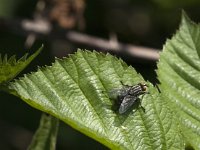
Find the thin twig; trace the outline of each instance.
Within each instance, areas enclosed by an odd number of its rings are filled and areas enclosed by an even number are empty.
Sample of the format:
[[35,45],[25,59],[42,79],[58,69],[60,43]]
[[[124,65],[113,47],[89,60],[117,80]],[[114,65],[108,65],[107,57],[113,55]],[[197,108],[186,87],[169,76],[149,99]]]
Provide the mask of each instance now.
[[0,28],[1,30],[5,30],[5,29],[17,32],[17,34],[25,35],[26,36],[30,34],[30,33],[34,33],[37,37],[45,37],[46,39],[50,38],[54,39],[59,38],[69,40],[69,41],[81,44],[89,45],[89,46],[97,48],[101,50],[106,51],[118,53],[124,53],[124,54],[137,59],[141,59],[149,61],[154,61],[158,60],[159,56],[158,50],[150,48],[138,46],[136,46],[129,44],[124,44],[116,41],[108,40],[89,35],[72,31],[65,31],[64,35],[60,33],[53,31],[52,25],[47,21],[45,20],[38,20],[34,21],[28,20],[13,20],[0,18]]
[[84,34],[76,32],[71,31],[66,33],[66,38],[74,42],[80,43],[88,45],[95,47],[99,47],[101,50],[110,51],[108,50],[119,52],[123,52],[129,54],[134,57],[150,60],[154,61],[158,60],[159,56],[158,52],[160,51],[153,49],[139,46],[135,46],[128,44],[123,44],[118,42],[110,41],[92,36],[91,36]]

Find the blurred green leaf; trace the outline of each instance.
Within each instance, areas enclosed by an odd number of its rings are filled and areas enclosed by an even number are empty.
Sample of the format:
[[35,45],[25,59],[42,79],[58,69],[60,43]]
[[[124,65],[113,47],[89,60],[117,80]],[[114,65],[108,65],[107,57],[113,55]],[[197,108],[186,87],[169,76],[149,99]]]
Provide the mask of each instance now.
[[180,8],[192,6],[195,7],[193,6],[198,5],[200,4],[199,0],[175,0],[177,1],[171,0],[164,0],[166,1],[160,0],[152,0],[160,6],[164,8],[174,9],[175,8]]
[[16,62],[16,56],[14,55],[9,58],[8,60],[7,55],[6,53],[3,57],[0,53],[0,84],[7,82],[11,80],[15,77],[30,63],[41,51],[43,47],[43,46],[37,50],[34,54],[27,58],[28,54],[27,53],[22,57],[18,60]]
[[0,3],[0,16],[3,17],[1,16],[6,17],[10,17],[14,15],[16,11],[17,6],[19,6],[19,4],[23,1],[21,0],[16,1],[10,0],[1,0]]
[[29,150],[55,150],[56,145],[57,133],[58,129],[59,121],[58,119],[46,114],[42,114],[41,120],[40,121],[40,125],[36,132],[28,149]]
[[50,114],[62,120],[74,128],[112,149],[142,149],[140,150],[149,149],[175,149],[179,150],[184,148],[182,136],[179,131],[178,124],[173,113],[160,93],[148,82],[150,94],[147,94],[140,98],[142,99],[142,105],[145,109],[145,112],[139,107],[134,106],[133,110],[131,110],[124,114],[120,115],[112,110],[113,101],[108,96],[108,92],[116,88],[121,88],[123,84],[134,85],[144,80],[132,67],[127,66],[124,62],[109,54],[105,55],[101,53],[85,51],[79,50],[75,55],[69,55],[69,58],[57,59],[53,65],[48,67],[40,68],[37,72],[26,75],[15,82],[10,83],[9,87],[12,93],[22,98],[27,103],[34,107]]
[[164,96],[171,105],[173,109],[176,113],[181,124],[182,131],[187,141],[191,145],[196,149],[200,149],[200,58],[200,26],[194,23],[187,17],[185,13],[183,13],[181,25],[179,31],[174,35],[172,39],[167,41],[163,51],[160,56],[160,60],[158,64],[158,76],[161,83],[161,89]]

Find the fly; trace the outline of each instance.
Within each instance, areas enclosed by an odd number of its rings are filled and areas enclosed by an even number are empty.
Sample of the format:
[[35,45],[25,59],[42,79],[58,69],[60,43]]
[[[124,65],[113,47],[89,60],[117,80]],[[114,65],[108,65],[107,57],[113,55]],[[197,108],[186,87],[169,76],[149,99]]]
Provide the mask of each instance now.
[[132,86],[126,85],[122,85],[124,86],[120,89],[118,89],[111,91],[113,92],[111,93],[117,95],[113,98],[116,100],[116,103],[119,114],[123,114],[129,110],[131,106],[132,106],[139,100],[139,96],[144,94],[148,93],[147,90],[147,85],[144,83],[139,83],[137,84]]

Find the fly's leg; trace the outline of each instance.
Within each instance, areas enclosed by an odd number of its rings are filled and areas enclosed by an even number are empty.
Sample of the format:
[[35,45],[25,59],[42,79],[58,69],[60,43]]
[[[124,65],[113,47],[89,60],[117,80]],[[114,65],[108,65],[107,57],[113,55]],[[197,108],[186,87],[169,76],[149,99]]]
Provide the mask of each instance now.
[[141,104],[140,106],[142,109],[145,114],[145,109]]
[[155,86],[157,89],[160,94],[161,92],[161,91],[158,85],[156,83]]
[[141,104],[141,100],[139,98],[139,107],[142,108],[142,109],[145,114],[145,109]]
[[125,87],[130,87],[130,86],[125,84],[121,81],[119,82]]
[[151,94],[148,92],[144,92],[141,98],[140,100],[139,98],[139,108],[140,106],[145,114],[145,109],[142,105],[141,102],[142,98],[143,100],[144,94]]

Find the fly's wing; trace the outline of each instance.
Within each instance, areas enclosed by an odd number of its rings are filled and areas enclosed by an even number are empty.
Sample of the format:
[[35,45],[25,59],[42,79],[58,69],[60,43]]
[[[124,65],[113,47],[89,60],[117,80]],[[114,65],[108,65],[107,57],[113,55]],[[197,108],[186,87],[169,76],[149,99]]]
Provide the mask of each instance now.
[[120,105],[119,110],[119,114],[122,114],[126,112],[134,103],[137,99],[137,97],[135,96],[128,95],[123,98],[125,99],[123,99],[121,104]]
[[121,89],[114,89],[110,91],[109,92],[108,94],[109,98],[114,99],[118,99],[120,97],[125,97],[127,95],[127,91],[130,90],[126,87],[122,87]]

